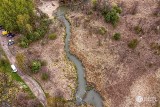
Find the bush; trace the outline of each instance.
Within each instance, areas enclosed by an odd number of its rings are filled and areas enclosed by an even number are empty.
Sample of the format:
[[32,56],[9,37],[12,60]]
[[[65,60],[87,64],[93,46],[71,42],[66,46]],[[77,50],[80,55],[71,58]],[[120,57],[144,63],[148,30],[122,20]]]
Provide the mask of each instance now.
[[25,48],[27,48],[29,45],[29,40],[25,37],[21,38],[21,39],[19,43],[19,46]]
[[155,9],[153,14],[158,17],[160,16],[160,1],[158,1],[158,4],[156,8]]
[[104,15],[106,22],[108,22],[112,24],[113,26],[117,26],[116,25],[119,20],[119,13],[117,13],[117,10],[113,9],[112,9]]
[[41,66],[47,66],[47,62],[44,60],[42,61],[41,62]]
[[119,15],[122,11],[122,9],[120,7],[116,6],[112,7],[111,9],[109,8],[106,9],[105,7],[102,11],[102,15],[104,16],[106,22],[110,23],[114,26],[116,26],[117,22],[118,24],[119,19]]
[[97,0],[92,0],[93,8],[95,11],[97,8]]
[[36,31],[33,33],[33,37],[34,36],[32,40],[32,41],[39,40],[41,37],[40,33]]
[[26,48],[30,45],[29,44],[40,39],[45,36],[45,35],[48,31],[49,25],[51,22],[50,20],[43,18],[39,18],[41,19],[37,19],[37,23],[39,23],[39,26],[32,31],[32,32],[24,34],[24,35],[21,39],[19,43],[19,47],[20,46],[24,48]]
[[0,66],[6,67],[9,63],[5,58],[1,58],[0,61]]
[[128,44],[128,47],[132,49],[135,49],[136,48],[138,44],[138,40],[136,39],[131,40]]
[[103,35],[107,32],[105,28],[104,27],[100,27],[98,31],[99,33],[99,34]]
[[24,53],[20,53],[16,54],[16,62],[19,68],[23,71],[28,71],[28,66],[25,65],[27,65],[27,61],[25,56]]
[[54,32],[53,34],[51,34],[48,36],[50,40],[54,40],[58,37],[57,36]]
[[29,44],[27,42],[23,41],[21,41],[20,44],[21,47],[26,48],[27,48]]
[[134,29],[137,35],[138,34],[143,33],[143,29],[139,26],[135,26]]
[[117,11],[115,12],[121,14],[122,13],[122,9],[120,7],[116,6],[114,6],[113,9]]
[[49,78],[49,74],[47,73],[42,73],[41,78],[43,80],[48,80]]
[[116,33],[113,35],[113,39],[116,40],[120,40],[121,36],[120,33]]
[[41,62],[39,61],[33,61],[31,65],[31,69],[32,73],[36,73],[40,70],[41,66]]
[[150,47],[153,51],[154,49],[154,54],[159,55],[160,55],[160,45],[157,43],[154,42],[150,44]]

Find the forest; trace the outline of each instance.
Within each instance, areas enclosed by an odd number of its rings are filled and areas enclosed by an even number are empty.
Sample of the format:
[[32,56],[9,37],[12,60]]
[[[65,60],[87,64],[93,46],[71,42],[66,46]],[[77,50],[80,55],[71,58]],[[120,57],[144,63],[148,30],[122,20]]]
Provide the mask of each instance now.
[[16,2],[13,0],[2,0],[0,6],[0,25],[4,27],[4,29],[8,31],[9,32],[14,32],[20,34],[22,34],[22,36],[19,40],[19,46],[24,47],[24,48],[28,47],[31,42],[38,40],[43,37],[46,33],[48,29],[49,23],[50,23],[47,16],[41,12],[39,11],[41,10],[36,9],[35,5],[33,1],[34,0],[16,0]]

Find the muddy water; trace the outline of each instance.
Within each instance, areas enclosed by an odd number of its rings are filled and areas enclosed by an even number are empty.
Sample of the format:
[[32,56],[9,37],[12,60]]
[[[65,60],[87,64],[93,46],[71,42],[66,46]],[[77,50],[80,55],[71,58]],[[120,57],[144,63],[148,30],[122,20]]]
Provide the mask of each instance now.
[[93,89],[89,91],[86,91],[87,85],[85,78],[85,71],[81,61],[75,56],[70,53],[69,45],[70,41],[71,32],[70,31],[71,27],[70,29],[70,24],[66,18],[65,19],[65,14],[67,10],[67,8],[63,7],[59,7],[57,10],[56,15],[58,18],[59,19],[63,22],[66,28],[66,32],[65,45],[65,49],[68,59],[73,62],[76,66],[78,77],[78,85],[76,93],[76,101],[77,105],[79,105],[85,103],[91,104],[95,106],[96,107],[100,107],[104,106],[102,104],[102,100],[99,94]]

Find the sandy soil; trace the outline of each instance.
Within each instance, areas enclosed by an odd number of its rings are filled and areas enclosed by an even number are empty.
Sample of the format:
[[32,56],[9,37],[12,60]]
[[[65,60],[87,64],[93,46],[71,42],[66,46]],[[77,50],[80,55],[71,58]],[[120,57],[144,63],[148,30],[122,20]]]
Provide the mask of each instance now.
[[[158,74],[157,74],[160,62],[160,57],[154,53],[154,51],[149,47],[152,42],[159,42],[159,37],[157,33],[153,30],[153,26],[158,26],[160,18],[153,16],[153,12],[157,5],[157,1],[148,0],[146,1],[138,1],[137,9],[137,13],[134,15],[130,14],[130,11],[133,5],[134,1],[126,1],[118,0],[109,0],[112,4],[114,2],[122,5],[123,12],[121,16],[120,21],[115,29],[112,25],[108,24],[104,21],[102,16],[96,16],[95,14],[89,15],[84,14],[84,12],[70,12],[67,17],[68,17],[72,25],[72,36],[71,43],[70,47],[73,54],[77,55],[82,61],[86,69],[86,75],[87,81],[95,85],[96,88],[101,94],[104,99],[104,105],[110,107],[154,107],[157,103],[157,101],[147,101],[153,98],[154,99],[159,100],[160,97],[159,92],[159,84],[160,80]],[[138,39],[139,43],[136,49],[133,50],[128,48],[129,41],[134,39]],[[144,32],[145,33],[140,35],[135,33],[134,27],[138,25],[141,26]],[[114,41],[111,36],[118,31],[121,35],[121,41]],[[99,27],[104,27],[107,31],[106,35],[101,35],[96,32]],[[143,96],[145,101],[141,103],[136,102],[136,96]],[[75,26],[76,22],[79,23],[77,27]]]
[[40,0],[41,1],[41,5],[38,6],[38,7],[42,12],[47,14],[49,17],[50,18],[52,18],[53,11],[57,9],[59,6],[58,0],[56,1],[49,0],[47,1],[48,0],[44,1]]

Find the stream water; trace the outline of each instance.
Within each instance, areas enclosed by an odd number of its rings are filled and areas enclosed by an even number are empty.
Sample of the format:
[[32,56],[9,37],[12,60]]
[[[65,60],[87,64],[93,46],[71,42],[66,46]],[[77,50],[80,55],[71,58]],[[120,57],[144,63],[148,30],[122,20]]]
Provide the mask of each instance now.
[[103,107],[102,100],[101,96],[94,90],[96,89],[93,89],[89,91],[85,90],[87,89],[87,84],[85,78],[85,71],[81,61],[75,56],[70,53],[69,45],[70,41],[71,31],[70,24],[66,18],[65,19],[65,14],[67,10],[67,8],[63,7],[59,7],[57,10],[56,15],[58,18],[59,19],[63,22],[66,28],[66,32],[65,45],[65,49],[68,59],[73,62],[76,66],[78,77],[78,85],[76,93],[76,104],[79,105],[85,103],[91,104],[95,106],[96,107]]

